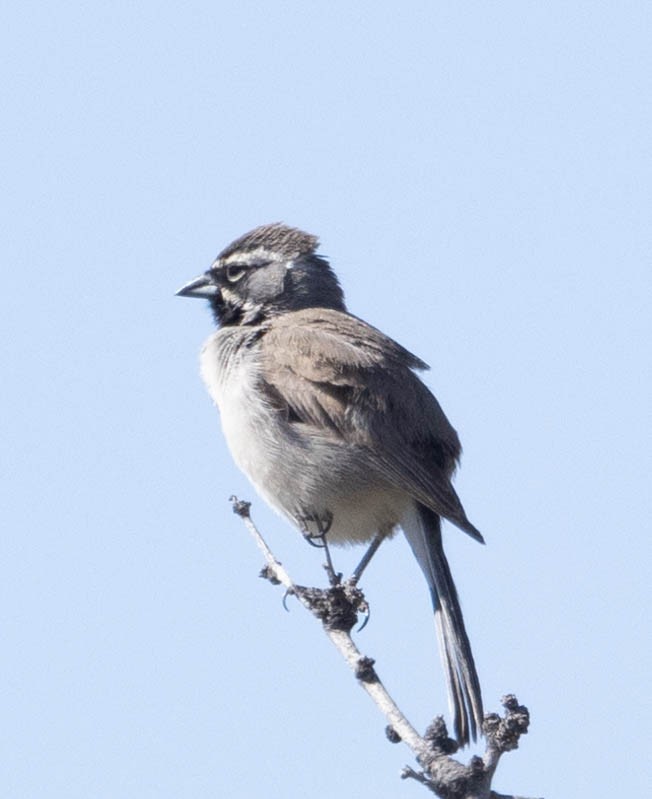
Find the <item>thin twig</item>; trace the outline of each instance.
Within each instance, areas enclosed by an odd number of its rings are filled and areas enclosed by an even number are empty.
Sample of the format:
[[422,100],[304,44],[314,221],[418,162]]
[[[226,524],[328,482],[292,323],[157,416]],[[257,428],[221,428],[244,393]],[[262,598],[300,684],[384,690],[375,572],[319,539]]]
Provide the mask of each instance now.
[[412,751],[423,771],[418,773],[408,766],[403,770],[402,777],[415,779],[443,799],[523,799],[491,791],[491,782],[501,755],[517,747],[519,737],[527,732],[530,717],[526,708],[519,705],[515,697],[510,694],[502,699],[507,715],[488,714],[483,725],[487,746],[484,758],[473,757],[467,766],[449,757],[459,747],[449,738],[442,717],[436,718],[422,737],[412,726],[383,685],[374,667],[374,661],[360,652],[350,635],[358,613],[367,609],[366,600],[354,580],[339,582],[327,589],[307,588],[296,584],[268,546],[250,516],[250,503],[231,497],[233,511],[240,516],[262,553],[266,564],[261,574],[275,584],[282,584],[286,589],[286,595],[294,595],[301,604],[321,621],[324,631],[352,670],[360,684],[389,721],[387,736],[393,742],[404,741]]
[[[365,658],[354,643],[349,633],[343,630],[333,629],[323,625],[326,634],[358,678],[361,685],[385,715],[393,729],[418,757],[427,753],[428,747],[425,741],[409,722],[389,694],[375,673],[369,658]],[[268,569],[272,570],[277,580],[284,585],[288,592],[294,595],[307,610],[314,613],[314,605],[311,593],[303,590],[295,584],[284,567],[276,558],[252,520],[249,511],[250,505],[233,498],[235,512],[240,515],[264,556]]]

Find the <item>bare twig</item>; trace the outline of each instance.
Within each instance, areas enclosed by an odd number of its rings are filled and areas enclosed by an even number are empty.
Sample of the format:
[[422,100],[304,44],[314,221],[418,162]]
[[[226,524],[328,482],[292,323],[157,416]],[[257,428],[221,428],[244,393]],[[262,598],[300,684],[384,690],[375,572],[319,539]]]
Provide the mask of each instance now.
[[519,737],[528,731],[529,712],[511,695],[504,697],[502,702],[506,712],[504,718],[492,713],[485,716],[483,731],[488,743],[484,758],[474,756],[466,766],[449,756],[458,750],[458,744],[449,737],[442,717],[436,718],[422,737],[413,727],[384,687],[374,667],[374,660],[360,652],[350,635],[359,613],[367,613],[368,606],[356,580],[342,581],[338,579],[328,589],[310,588],[296,584],[265,542],[250,516],[250,503],[231,497],[233,511],[240,516],[262,552],[266,563],[260,574],[274,584],[282,584],[286,589],[286,595],[294,595],[301,604],[321,621],[324,631],[353,671],[359,683],[374,701],[389,722],[386,733],[389,740],[396,743],[402,740],[410,747],[423,771],[418,772],[407,766],[403,771],[401,777],[415,779],[442,799],[520,799],[491,791],[491,782],[501,755],[517,747]]

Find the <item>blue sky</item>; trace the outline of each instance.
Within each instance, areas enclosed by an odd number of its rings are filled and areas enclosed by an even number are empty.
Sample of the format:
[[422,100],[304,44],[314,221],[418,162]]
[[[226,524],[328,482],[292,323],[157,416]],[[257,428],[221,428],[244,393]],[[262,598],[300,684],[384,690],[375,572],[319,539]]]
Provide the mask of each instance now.
[[[2,509],[2,796],[10,799],[164,799],[175,797],[408,797],[423,789],[397,780],[410,752],[384,741],[383,721],[314,624],[297,606],[284,613],[279,592],[256,578],[260,556],[228,506],[230,493],[254,500],[254,516],[296,580],[322,580],[317,554],[264,506],[232,464],[197,369],[198,348],[212,327],[203,304],[173,297],[175,289],[204,269],[226,243],[257,224],[281,220],[318,234],[344,286],[351,310],[384,330],[432,365],[426,378],[460,433],[466,450],[456,486],[488,546],[481,547],[449,527],[445,534],[489,710],[509,691],[532,709],[532,731],[501,765],[494,787],[528,796],[644,796],[650,725],[645,703],[649,689],[650,394],[651,122],[650,6],[646,3],[224,2],[10,4],[3,18],[2,235],[3,263]],[[398,538],[381,551],[364,581],[373,617],[358,640],[416,726],[423,727],[447,706],[426,587],[404,541]],[[351,568],[359,553],[342,552],[341,569]]]

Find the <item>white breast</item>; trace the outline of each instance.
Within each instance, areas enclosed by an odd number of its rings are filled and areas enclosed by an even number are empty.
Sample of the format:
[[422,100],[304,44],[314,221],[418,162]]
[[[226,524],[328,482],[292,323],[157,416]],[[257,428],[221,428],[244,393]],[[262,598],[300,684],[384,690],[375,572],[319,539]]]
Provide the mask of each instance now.
[[200,359],[202,377],[220,413],[224,435],[235,462],[271,506],[300,526],[308,514],[332,514],[334,518],[328,537],[333,543],[367,541],[380,529],[389,530],[397,523],[409,497],[399,490],[380,482],[350,446],[326,433],[290,424],[283,414],[267,402],[260,386],[261,371],[258,345],[253,335],[242,328],[223,328],[206,340]]
[[260,372],[256,350],[246,346],[248,337],[239,330],[222,329],[210,337],[204,345],[200,358],[201,375],[213,400],[220,411],[223,433],[236,464],[260,490],[260,482],[271,467],[270,456],[266,442],[271,421],[270,411],[264,403],[255,400],[258,395],[257,384]]

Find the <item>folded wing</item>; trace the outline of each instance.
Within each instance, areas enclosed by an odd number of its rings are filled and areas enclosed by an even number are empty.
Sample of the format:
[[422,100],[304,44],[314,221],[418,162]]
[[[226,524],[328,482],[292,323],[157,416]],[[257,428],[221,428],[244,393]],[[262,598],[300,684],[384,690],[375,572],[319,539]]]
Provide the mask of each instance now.
[[482,536],[468,520],[450,481],[461,451],[458,437],[435,398],[413,371],[429,367],[408,351],[373,327],[351,315],[333,310],[313,308],[284,314],[271,322],[262,337],[262,382],[270,400],[287,413],[290,421],[313,426],[325,434],[357,444],[366,449],[369,460],[391,485],[403,489],[438,515],[446,518],[476,539],[482,541]]

